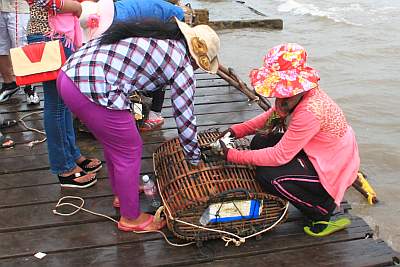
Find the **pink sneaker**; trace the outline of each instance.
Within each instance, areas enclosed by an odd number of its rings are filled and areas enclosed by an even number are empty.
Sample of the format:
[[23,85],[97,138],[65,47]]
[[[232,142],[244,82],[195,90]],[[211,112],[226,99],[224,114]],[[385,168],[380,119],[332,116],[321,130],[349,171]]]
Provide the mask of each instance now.
[[140,126],[139,130],[142,132],[144,132],[156,130],[161,128],[161,127],[164,123],[164,118],[162,117],[158,117],[160,118],[153,119],[149,119],[145,120],[141,126]]

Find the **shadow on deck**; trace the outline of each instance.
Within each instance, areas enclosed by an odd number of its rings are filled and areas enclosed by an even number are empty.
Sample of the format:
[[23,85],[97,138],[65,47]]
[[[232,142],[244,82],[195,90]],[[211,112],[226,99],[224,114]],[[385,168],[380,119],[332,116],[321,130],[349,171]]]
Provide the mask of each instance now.
[[[60,189],[56,177],[49,173],[46,144],[39,144],[30,149],[26,144],[33,140],[42,139],[41,135],[24,129],[21,125],[5,130],[17,143],[14,149],[2,150],[0,156],[0,266],[171,266],[349,266],[392,266],[399,262],[399,254],[382,241],[372,239],[373,232],[363,219],[349,215],[353,222],[349,228],[325,238],[320,239],[307,236],[302,231],[302,215],[292,207],[289,211],[289,220],[265,234],[261,240],[251,239],[239,247],[231,246],[225,247],[223,240],[206,241],[201,248],[194,245],[187,247],[172,247],[158,234],[137,234],[120,232],[112,222],[104,218],[81,212],[73,216],[65,217],[53,215],[52,211],[59,198],[66,195],[79,196],[85,198],[85,208],[116,218],[120,215],[112,206],[112,193],[107,180],[106,167],[100,170],[98,183],[92,188],[80,190]],[[197,119],[200,131],[213,127],[225,128],[232,124],[246,120],[261,112],[256,105],[250,106],[244,96],[218,77],[198,73],[198,87],[195,98]],[[167,119],[161,131],[143,134],[144,147],[141,174],[152,173],[152,153],[162,142],[177,135],[170,102],[166,99],[163,114]],[[18,95],[0,106],[0,113],[6,118],[19,118],[29,113],[42,110],[43,99],[39,106],[30,107],[26,105],[23,95]],[[104,160],[101,146],[94,140],[87,136],[78,136],[78,142],[83,154]],[[27,125],[39,129],[43,129],[43,114],[35,114],[26,119]],[[41,260],[32,256],[39,251],[48,255]],[[347,203],[343,203],[341,211],[346,213],[350,208]],[[142,201],[145,209],[147,204]],[[171,233],[165,232],[172,238]]]

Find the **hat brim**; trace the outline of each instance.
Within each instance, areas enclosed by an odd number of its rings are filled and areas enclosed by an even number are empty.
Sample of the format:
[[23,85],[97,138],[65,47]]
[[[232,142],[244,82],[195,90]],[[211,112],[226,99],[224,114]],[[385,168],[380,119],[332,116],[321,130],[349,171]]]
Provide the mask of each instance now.
[[[82,40],[84,44],[92,39],[94,39],[100,37],[112,24],[114,17],[114,4],[113,0],[100,0],[96,3],[97,5],[97,13],[96,13],[100,18],[99,22],[99,26],[91,31],[88,28],[82,29]],[[86,8],[84,6],[84,2],[82,2],[82,8]]]
[[297,69],[285,71],[269,71],[265,68],[261,68],[251,73],[251,82],[255,89],[257,93],[265,97],[272,98],[286,98],[294,96],[301,93],[306,92],[315,88],[318,87],[319,77],[318,72],[314,69],[310,67],[307,67],[302,70],[297,70]]
[[218,56],[215,56],[212,61],[211,59],[210,65],[210,69],[208,70],[203,68],[200,63],[199,61],[199,57],[195,54],[191,45],[191,39],[194,37],[198,37],[196,33],[196,30],[185,23],[181,21],[175,17],[175,19],[179,28],[184,36],[188,46],[190,54],[195,60],[197,65],[203,70],[211,74],[216,74],[218,70],[219,66],[219,63]]

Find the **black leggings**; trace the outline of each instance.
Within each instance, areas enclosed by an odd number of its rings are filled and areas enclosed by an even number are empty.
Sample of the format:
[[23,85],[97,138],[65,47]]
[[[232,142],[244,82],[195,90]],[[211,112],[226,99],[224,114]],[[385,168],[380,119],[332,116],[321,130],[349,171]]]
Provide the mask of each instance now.
[[[280,197],[287,200],[302,212],[309,220],[316,221],[328,221],[332,214],[336,206],[333,199],[322,186],[318,176],[312,164],[302,149],[291,161],[284,165],[275,167],[270,167],[258,166],[256,169],[256,179],[267,193]],[[267,135],[256,134],[251,142],[250,148],[253,150],[274,146],[281,138],[283,134],[271,135]]]
[[150,94],[150,95],[152,98],[152,102],[150,110],[154,112],[160,113],[162,109],[165,96],[165,90],[163,89],[158,89]]

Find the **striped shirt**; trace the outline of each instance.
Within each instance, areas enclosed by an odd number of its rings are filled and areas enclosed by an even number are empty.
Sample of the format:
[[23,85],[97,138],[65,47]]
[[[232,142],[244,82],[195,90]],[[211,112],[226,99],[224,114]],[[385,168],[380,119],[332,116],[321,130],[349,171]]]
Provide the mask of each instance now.
[[90,41],[70,57],[62,69],[65,73],[77,86],[84,95],[93,102],[110,109],[123,110],[130,109],[129,95],[138,90],[151,92],[165,87],[169,85],[171,89],[171,100],[180,141],[183,146],[186,156],[193,164],[197,164],[200,158],[200,150],[198,145],[196,119],[194,115],[194,101],[195,81],[194,72],[189,55],[187,51],[186,44],[183,40],[162,40],[150,38],[128,38],[111,45],[100,45],[98,39]]

